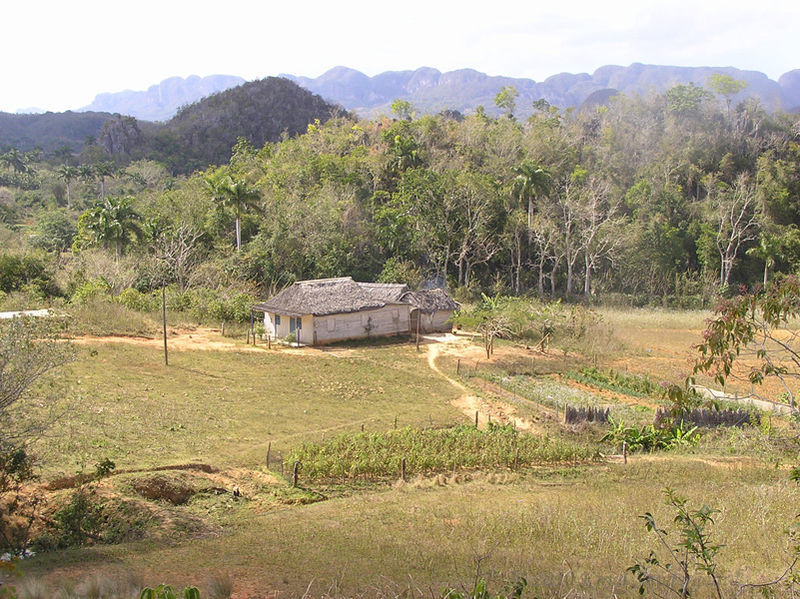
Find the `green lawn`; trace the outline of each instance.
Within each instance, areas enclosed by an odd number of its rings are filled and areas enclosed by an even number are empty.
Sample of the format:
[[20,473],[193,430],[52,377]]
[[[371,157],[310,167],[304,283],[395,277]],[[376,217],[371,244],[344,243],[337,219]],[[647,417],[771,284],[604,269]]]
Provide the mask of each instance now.
[[304,440],[316,440],[342,431],[388,429],[397,426],[454,424],[464,419],[449,403],[458,393],[448,382],[431,375],[423,356],[406,344],[358,349],[345,355],[335,352],[278,350],[255,352],[205,351],[172,351],[169,368],[163,365],[162,354],[152,348],[127,344],[104,343],[79,347],[78,358],[63,378],[70,391],[69,410],[49,434],[41,454],[49,472],[72,473],[82,465],[88,469],[106,456],[116,462],[119,469],[199,461],[221,467],[258,465],[264,462],[267,445],[272,442],[273,457]]

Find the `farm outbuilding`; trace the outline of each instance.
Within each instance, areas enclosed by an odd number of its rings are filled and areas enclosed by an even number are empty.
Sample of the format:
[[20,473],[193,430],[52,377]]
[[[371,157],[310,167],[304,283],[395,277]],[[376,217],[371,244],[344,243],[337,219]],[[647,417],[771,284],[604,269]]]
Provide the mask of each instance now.
[[433,289],[422,291],[408,291],[403,294],[402,301],[411,306],[411,315],[410,320],[411,332],[415,332],[418,325],[420,333],[447,332],[453,329],[452,317],[459,305],[442,289]]

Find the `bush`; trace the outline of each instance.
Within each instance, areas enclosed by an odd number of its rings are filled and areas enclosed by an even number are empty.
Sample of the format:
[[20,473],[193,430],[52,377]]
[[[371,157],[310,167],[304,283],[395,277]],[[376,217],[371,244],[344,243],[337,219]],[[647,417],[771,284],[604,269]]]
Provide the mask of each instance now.
[[85,280],[77,285],[71,295],[71,302],[74,304],[84,305],[91,301],[111,295],[111,287],[107,280],[101,277]]
[[160,294],[154,293],[143,293],[133,288],[129,288],[122,291],[115,299],[116,302],[132,310],[143,312],[153,312],[161,308],[161,301]]

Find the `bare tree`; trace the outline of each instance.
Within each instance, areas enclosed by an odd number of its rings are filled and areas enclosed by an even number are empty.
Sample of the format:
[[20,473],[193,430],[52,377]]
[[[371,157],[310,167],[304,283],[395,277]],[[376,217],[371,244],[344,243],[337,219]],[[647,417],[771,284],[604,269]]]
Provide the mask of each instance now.
[[720,259],[720,275],[719,282],[721,286],[728,286],[731,273],[742,245],[757,238],[760,210],[757,200],[756,189],[748,174],[740,173],[732,186],[712,181],[708,186],[708,200],[711,206],[712,220],[716,229],[716,245]]
[[185,291],[188,286],[190,274],[201,258],[200,253],[199,241],[203,234],[198,228],[190,224],[180,223],[163,231],[156,236],[156,248],[157,258],[167,270],[167,274],[174,278],[181,292]]
[[580,234],[580,243],[584,258],[584,295],[588,297],[591,293],[591,275],[602,259],[612,256],[615,249],[619,247],[623,239],[620,229],[623,219],[619,217],[620,199],[612,195],[611,187],[608,181],[594,177],[590,177],[583,191],[578,213]]
[[567,268],[566,295],[571,296],[575,277],[575,265],[580,255],[581,241],[578,226],[579,222],[578,215],[580,199],[579,187],[575,180],[572,176],[568,176],[563,179],[561,193],[557,195],[556,205],[558,216],[558,227],[561,232],[561,245]]

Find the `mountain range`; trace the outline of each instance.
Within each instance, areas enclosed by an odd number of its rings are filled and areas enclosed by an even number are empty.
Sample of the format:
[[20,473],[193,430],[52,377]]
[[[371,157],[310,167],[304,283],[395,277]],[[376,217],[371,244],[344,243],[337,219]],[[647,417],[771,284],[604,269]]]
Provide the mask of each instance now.
[[[532,103],[542,98],[561,108],[578,107],[598,97],[606,98],[616,92],[632,94],[662,93],[678,83],[705,86],[711,74],[722,73],[746,82],[748,86],[734,98],[734,103],[751,96],[757,97],[768,110],[800,111],[800,69],[787,72],[775,81],[760,72],[727,67],[687,67],[652,65],[634,63],[626,67],[610,65],[601,67],[592,73],[560,73],[539,82],[530,79],[488,75],[471,69],[443,72],[427,67],[403,71],[389,71],[370,77],[356,70],[340,66],[331,69],[319,77],[313,78],[285,74],[281,76],[322,97],[366,117],[389,112],[391,103],[398,98],[410,101],[418,112],[431,113],[454,109],[467,114],[482,105],[489,114],[497,114],[494,98],[502,86],[514,86],[518,92],[516,117],[526,118],[532,110]],[[127,114],[142,120],[160,121],[171,118],[180,106],[243,83],[243,78],[224,75],[215,75],[207,77],[170,78],[144,91],[98,94],[93,103],[79,110]]]

